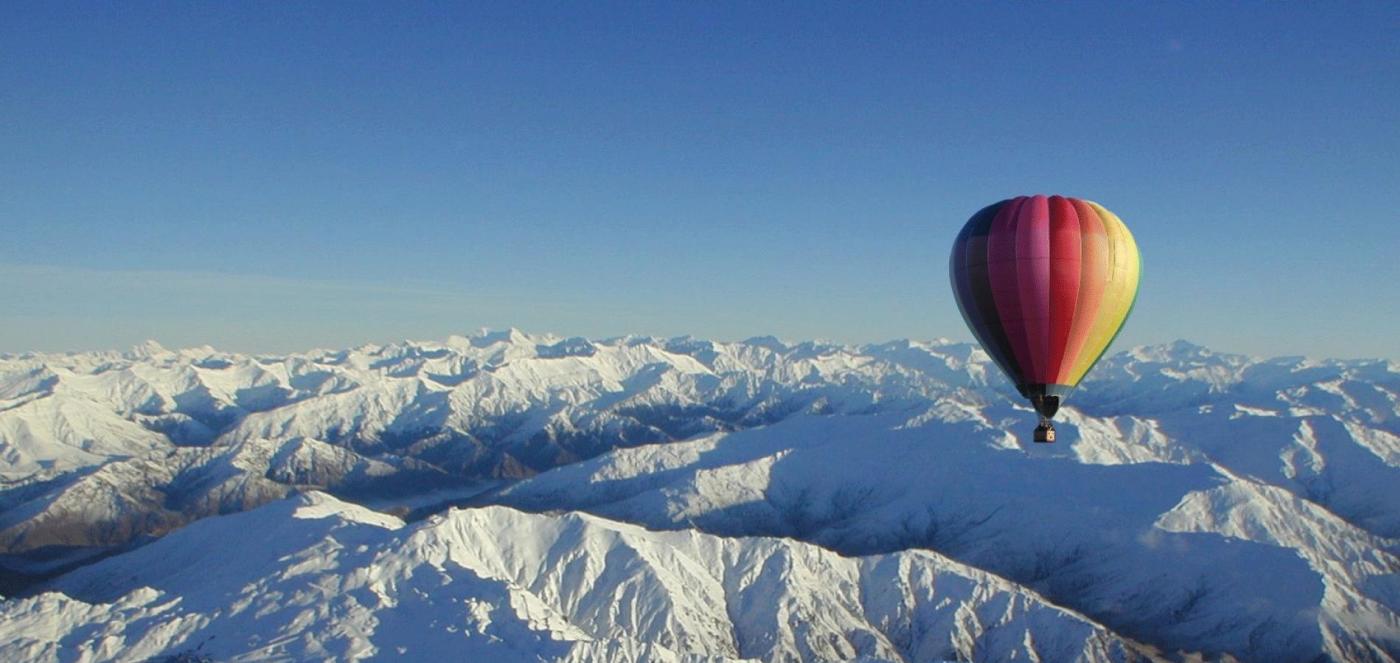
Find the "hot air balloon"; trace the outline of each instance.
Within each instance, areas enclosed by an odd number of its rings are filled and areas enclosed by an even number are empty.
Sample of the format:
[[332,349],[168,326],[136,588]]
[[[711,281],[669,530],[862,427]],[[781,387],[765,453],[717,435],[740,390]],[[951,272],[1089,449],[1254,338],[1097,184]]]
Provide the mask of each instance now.
[[1140,257],[1132,234],[1118,217],[1097,203],[1071,197],[1034,195],[1008,199],[986,207],[971,217],[954,242],[950,262],[950,280],[962,317],[984,349],[1041,416],[1033,438],[1037,442],[1054,442],[1052,418],[1061,404],[1116,338],[1135,302],[1139,283]]

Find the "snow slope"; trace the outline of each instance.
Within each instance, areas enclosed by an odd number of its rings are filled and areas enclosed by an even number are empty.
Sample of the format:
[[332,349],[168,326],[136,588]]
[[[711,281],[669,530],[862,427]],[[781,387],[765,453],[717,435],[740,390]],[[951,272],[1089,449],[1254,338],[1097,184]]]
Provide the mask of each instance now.
[[1059,415],[1060,442],[1049,448],[1028,443],[1032,415],[980,350],[964,343],[903,341],[857,346],[758,338],[736,343],[628,337],[597,341],[508,332],[270,357],[144,345],[125,353],[0,355],[0,565],[1,592],[94,556],[135,546],[209,516],[246,510],[301,490],[318,489],[377,508],[432,513],[434,502],[500,503],[539,512],[582,510],[655,528],[750,536],[784,536],[856,556],[925,548],[1005,578],[1024,590],[1088,616],[1114,633],[1160,648],[1256,660],[1393,660],[1400,657],[1400,366],[1386,361],[1259,358],[1217,353],[1184,342],[1135,349],[1106,357]]
[[1335,660],[1390,660],[1400,652],[1400,620],[1397,615],[1395,539],[1383,539],[1292,493],[1208,463],[1137,462],[1107,465],[1077,462],[1074,445],[1056,449],[998,448],[1001,433],[975,422],[910,424],[898,416],[798,417],[768,427],[675,443],[620,450],[512,485],[489,499],[533,510],[576,508],[657,528],[692,529],[727,535],[775,534],[810,541],[847,554],[868,554],[925,547],[1031,587],[1056,603],[1077,609],[1122,634],[1166,649],[1235,655],[1249,660],[1308,661],[1323,653]]
[[16,505],[0,514],[0,546],[12,553],[55,546],[119,546],[144,535],[158,535],[204,516],[245,510],[282,497],[300,486],[327,488],[346,495],[369,496],[410,493],[448,485],[446,474],[430,465],[392,456],[374,460],[314,439],[296,438],[280,442],[258,439],[210,447],[182,447],[117,459],[5,494]]
[[602,341],[534,337],[513,330],[435,343],[406,343],[276,357],[237,355],[204,348],[170,351],[151,344],[126,353],[0,355],[0,476],[11,482],[55,474],[174,445],[230,444],[255,439],[313,438],[371,453],[391,452],[418,457],[449,469],[522,476],[623,445],[687,437],[698,433],[765,423],[806,407],[850,412],[922,402],[950,387],[947,379],[965,384],[980,377],[977,352],[965,344],[912,345],[914,366],[857,348],[809,343],[788,347],[771,340],[724,344],[685,338],[665,340],[629,337]]
[[141,660],[184,653],[219,660],[516,660],[703,661],[948,660],[1145,661],[1146,652],[1088,620],[992,575],[923,551],[850,559],[812,545],[771,538],[728,539],[692,532],[656,532],[580,514],[532,515],[501,507],[451,511],[414,525],[312,492],[238,515],[202,520],[144,548],[97,563],[64,577],[49,593],[0,605],[0,659],[62,661]]

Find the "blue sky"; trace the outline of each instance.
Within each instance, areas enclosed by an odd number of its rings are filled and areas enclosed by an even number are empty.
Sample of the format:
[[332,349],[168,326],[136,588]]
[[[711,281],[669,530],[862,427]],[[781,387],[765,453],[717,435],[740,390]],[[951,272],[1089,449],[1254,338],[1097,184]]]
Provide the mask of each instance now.
[[409,338],[440,338],[486,326],[597,336],[631,333],[736,339],[758,334],[868,342],[900,337],[970,339],[949,293],[945,262],[953,237],[970,214],[996,199],[1036,192],[1090,197],[1118,213],[1135,233],[1145,260],[1139,303],[1116,347],[1181,338],[1245,353],[1400,357],[1400,4],[1304,3],[917,4],[709,3],[675,4],[5,3],[0,21],[0,351],[113,348],[153,337],[168,345],[211,344],[233,350],[282,351]]

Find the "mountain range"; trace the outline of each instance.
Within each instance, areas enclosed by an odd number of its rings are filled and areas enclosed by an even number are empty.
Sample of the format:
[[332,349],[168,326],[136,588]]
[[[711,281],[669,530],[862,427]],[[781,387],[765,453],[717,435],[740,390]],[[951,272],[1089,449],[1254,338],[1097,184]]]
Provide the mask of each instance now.
[[690,338],[563,338],[511,331],[270,357],[145,344],[126,352],[0,355],[0,544],[7,597],[0,611],[0,656],[8,660],[357,659],[458,652],[503,660],[1125,660],[1390,661],[1400,653],[1400,366],[1384,360],[1263,359],[1217,352],[1181,341],[1106,356],[1058,415],[1059,443],[1032,445],[1033,415],[978,347],[944,340],[852,345],[757,338],[731,344]]

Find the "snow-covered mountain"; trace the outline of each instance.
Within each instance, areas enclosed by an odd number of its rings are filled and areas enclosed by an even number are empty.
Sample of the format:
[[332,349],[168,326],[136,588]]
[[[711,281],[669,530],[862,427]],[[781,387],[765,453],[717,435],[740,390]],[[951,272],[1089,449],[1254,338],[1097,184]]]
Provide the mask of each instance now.
[[[247,356],[202,348],[170,351],[149,343],[127,353],[0,355],[0,542],[10,590],[105,554],[136,548],[61,577],[52,587],[78,593],[11,600],[0,627],[33,623],[36,611],[114,621],[136,634],[152,601],[193,602],[203,588],[181,585],[122,614],[117,606],[144,581],[122,579],[126,561],[194,533],[243,516],[200,520],[276,502],[256,515],[278,531],[309,527],[283,497],[311,488],[402,516],[442,513],[445,502],[472,506],[442,517],[532,540],[549,540],[564,522],[635,534],[680,550],[692,545],[769,549],[772,535],[812,543],[802,555],[852,554],[857,569],[882,555],[931,555],[943,573],[990,578],[1069,621],[1108,634],[1086,659],[1130,657],[1144,652],[1253,660],[1396,660],[1400,647],[1400,367],[1391,362],[1253,358],[1219,353],[1185,343],[1139,348],[1107,357],[1061,412],[1059,444],[1030,445],[1033,416],[978,348],[944,341],[852,346],[758,338],[738,343],[632,337],[604,340],[532,336],[513,330],[431,343],[412,342],[283,356]],[[720,610],[734,630],[790,643],[777,648],[724,647],[623,621],[606,627],[551,606],[595,644],[558,646],[546,658],[607,646],[620,659],[681,655],[831,658],[990,658],[963,650],[917,649],[866,606],[829,625],[851,648],[802,649],[768,609],[775,596],[764,593],[742,611]],[[531,642],[584,642],[583,637],[549,635],[517,612],[507,632]],[[629,589],[664,603],[677,590],[658,574],[642,575]],[[310,615],[302,626],[315,641],[350,628],[333,617]],[[1044,652],[1089,652],[1090,646],[1022,644],[1021,657],[1067,660]],[[198,611],[179,614],[211,635],[238,627]],[[471,591],[526,604],[476,570]],[[389,547],[442,525],[434,520],[377,537]],[[815,605],[838,600],[817,587],[787,579]],[[713,572],[742,558],[685,553]],[[906,574],[880,580],[907,596],[920,592]],[[626,560],[603,555],[602,575],[631,573]],[[652,534],[575,511],[679,533]],[[242,588],[275,571],[245,568]],[[517,584],[540,569],[499,570]],[[151,652],[198,646],[185,638]],[[233,604],[204,606],[226,616]]]
[[285,494],[290,486],[313,486],[344,495],[384,495],[522,477],[603,453],[609,449],[757,426],[803,411],[858,412],[914,407],[948,388],[945,379],[981,379],[972,347],[944,344],[936,354],[910,355],[914,362],[947,361],[946,375],[854,348],[809,343],[789,348],[770,338],[730,344],[682,339],[623,338],[604,341],[531,336],[513,330],[433,343],[409,343],[279,357],[235,355],[204,348],[170,351],[150,342],[125,353],[0,356],[0,545],[6,553],[54,552],[53,546],[118,546],[207,515],[250,507]]
[[278,357],[234,355],[207,348],[167,351],[152,342],[126,353],[0,355],[0,472],[11,480],[69,470],[169,445],[202,445],[256,439],[314,438],[372,453],[390,452],[436,459],[439,466],[520,477],[623,445],[769,423],[806,406],[847,413],[923,402],[950,387],[985,384],[987,367],[980,353],[969,345],[897,343],[859,348],[809,342],[789,347],[770,337],[737,343],[627,337],[602,341],[531,336],[512,330],[434,343],[406,343]]
[[870,554],[916,548],[931,549],[1030,587],[1058,604],[1074,608],[1121,634],[1168,649],[1235,655],[1249,660],[1306,661],[1325,653],[1335,660],[1388,660],[1400,651],[1396,540],[1378,536],[1286,490],[1207,461],[1170,463],[1151,461],[1105,465],[1080,462],[1073,449],[995,448],[998,433],[970,422],[910,424],[896,415],[863,417],[798,417],[761,429],[618,451],[510,486],[490,500],[532,510],[571,508],[664,529],[692,528],[733,537],[760,533],[804,539],[846,554]]
[[723,538],[692,532],[656,532],[580,514],[532,515],[502,507],[454,510],[414,525],[317,493],[310,493],[245,513],[203,520],[139,550],[67,574],[49,593],[0,605],[0,658],[7,660],[136,660],[181,654],[215,660],[320,660],[324,659],[661,661],[994,660],[1114,661],[1146,660],[1148,650],[1002,579],[923,550],[851,559],[813,545],[775,538]]

